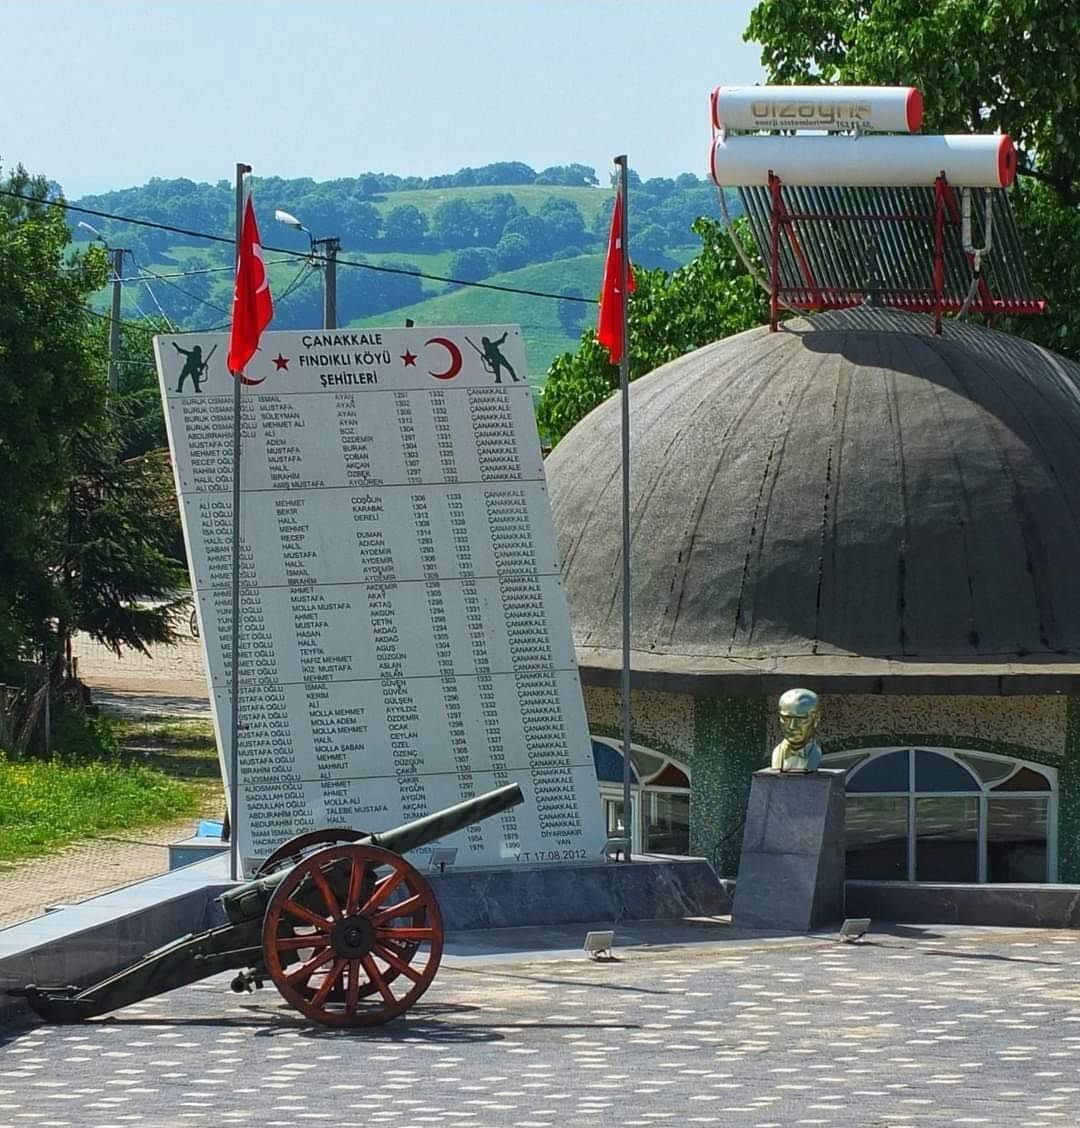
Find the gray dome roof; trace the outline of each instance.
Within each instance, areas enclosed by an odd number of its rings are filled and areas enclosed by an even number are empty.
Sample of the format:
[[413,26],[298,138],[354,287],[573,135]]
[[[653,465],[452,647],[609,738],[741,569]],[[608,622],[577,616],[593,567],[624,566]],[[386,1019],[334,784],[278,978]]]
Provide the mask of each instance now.
[[[776,333],[758,328],[702,348],[632,384],[632,665],[669,688],[749,689],[745,675],[757,675],[759,689],[790,685],[793,675],[811,681],[878,678],[885,690],[898,677],[924,680],[927,691],[996,691],[1008,677],[1037,673],[1031,691],[1077,686],[1080,627],[1080,366],[1019,338],[951,321],[936,338],[924,316],[859,309],[795,320]],[[621,651],[620,403],[615,395],[578,424],[547,459],[547,475],[579,659],[586,680],[605,681],[619,667]]]

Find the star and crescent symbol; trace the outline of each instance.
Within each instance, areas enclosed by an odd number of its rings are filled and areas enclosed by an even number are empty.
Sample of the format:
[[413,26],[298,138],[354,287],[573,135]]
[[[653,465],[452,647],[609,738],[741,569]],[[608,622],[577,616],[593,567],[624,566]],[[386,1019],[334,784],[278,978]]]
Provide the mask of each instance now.
[[278,356],[272,359],[275,366],[275,371],[285,370],[288,371],[288,366],[291,358],[286,358],[279,352]]
[[425,346],[436,345],[444,349],[448,355],[449,366],[443,371],[428,370],[430,375],[436,379],[449,380],[456,376],[461,370],[463,362],[461,351],[456,343],[445,337],[433,337],[425,342]]
[[404,367],[412,367],[416,366],[417,355],[412,353],[407,347],[405,353],[401,354],[400,358],[402,361]]

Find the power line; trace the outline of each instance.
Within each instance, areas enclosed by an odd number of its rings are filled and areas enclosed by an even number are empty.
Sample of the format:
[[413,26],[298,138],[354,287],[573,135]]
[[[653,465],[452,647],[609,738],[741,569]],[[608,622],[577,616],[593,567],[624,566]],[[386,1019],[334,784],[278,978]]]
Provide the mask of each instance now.
[[218,312],[230,315],[230,311],[181,287],[164,276],[155,274],[139,264],[133,253],[129,251],[133,261],[141,274],[147,275],[163,282],[190,299],[198,302]]
[[[166,273],[156,273],[145,267],[139,267],[142,271],[157,280],[188,277],[212,273],[231,272],[236,269],[232,264],[224,266],[201,268],[184,271],[174,271]],[[120,279],[122,283],[129,283],[138,284],[144,280],[140,277],[127,276]],[[275,265],[291,261],[290,259],[272,259],[265,262],[266,266]]]
[[276,305],[283,302],[310,276],[306,274],[310,267],[310,263],[305,261],[298,272],[288,284],[280,296],[273,299]]
[[[174,332],[176,327],[172,321],[165,312],[161,304],[149,283],[149,281],[145,281],[145,286],[152,299],[157,310],[171,330]],[[136,268],[140,271],[140,275],[144,273],[133,251],[128,250],[123,253],[129,255]],[[115,275],[115,281],[122,283],[122,279]]]
[[[506,293],[593,305],[599,304],[597,299],[555,293],[431,274],[421,271],[390,267],[338,258],[338,264],[381,273],[393,274]],[[115,221],[210,241],[235,245],[233,238],[203,232],[148,220],[142,220],[81,206],[58,200],[42,200],[6,189],[0,189],[0,195],[38,204],[43,204]],[[264,245],[263,249],[309,260],[327,262],[327,256],[285,248]]]

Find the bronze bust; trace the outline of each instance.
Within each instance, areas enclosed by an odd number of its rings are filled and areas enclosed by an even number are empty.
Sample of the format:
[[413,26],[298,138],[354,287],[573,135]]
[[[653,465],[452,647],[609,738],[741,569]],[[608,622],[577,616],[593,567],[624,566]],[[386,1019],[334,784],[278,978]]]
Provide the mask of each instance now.
[[785,692],[779,699],[779,720],[785,738],[773,749],[771,767],[781,772],[813,772],[821,765],[822,749],[816,738],[820,703],[817,693],[806,689],[797,688]]

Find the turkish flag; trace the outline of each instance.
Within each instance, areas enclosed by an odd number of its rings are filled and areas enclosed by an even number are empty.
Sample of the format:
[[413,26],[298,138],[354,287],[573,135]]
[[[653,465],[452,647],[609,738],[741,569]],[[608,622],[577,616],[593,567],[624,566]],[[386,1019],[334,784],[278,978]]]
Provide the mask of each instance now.
[[[623,296],[619,288],[622,247],[621,233],[623,204],[621,191],[616,196],[613,212],[599,306],[597,336],[598,342],[608,348],[611,362],[618,363],[624,349],[623,330]],[[627,290],[632,292],[635,288],[631,264],[627,257],[626,266]]]
[[236,274],[229,349],[227,361],[229,371],[235,376],[240,376],[257,349],[261,334],[273,317],[273,305],[251,196],[249,192],[244,212]]

